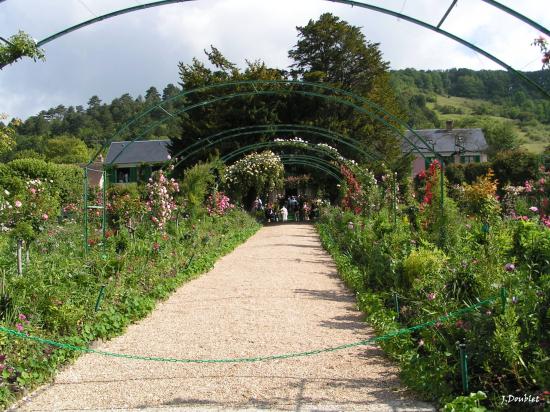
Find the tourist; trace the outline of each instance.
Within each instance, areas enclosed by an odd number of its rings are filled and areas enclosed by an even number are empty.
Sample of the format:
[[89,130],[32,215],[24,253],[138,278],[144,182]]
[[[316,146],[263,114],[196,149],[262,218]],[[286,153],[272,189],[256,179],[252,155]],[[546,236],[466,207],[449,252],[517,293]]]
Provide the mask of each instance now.
[[267,222],[276,221],[276,216],[274,212],[273,208],[271,204],[268,204],[268,205],[265,210],[265,217],[267,221]]
[[281,209],[280,210],[281,215],[283,223],[284,221],[285,223],[288,219],[288,212],[287,208],[283,205]]

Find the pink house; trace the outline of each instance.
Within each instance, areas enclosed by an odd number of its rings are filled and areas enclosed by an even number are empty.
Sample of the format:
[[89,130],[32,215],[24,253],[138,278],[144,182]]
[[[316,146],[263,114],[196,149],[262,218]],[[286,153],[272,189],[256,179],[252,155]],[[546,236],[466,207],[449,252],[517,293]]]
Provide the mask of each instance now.
[[[463,164],[484,162],[488,161],[486,152],[488,147],[485,137],[481,129],[477,128],[467,129],[454,129],[452,121],[447,121],[446,129],[431,129],[415,130],[415,133],[419,135],[433,150],[444,158],[446,164]],[[411,132],[407,130],[405,139],[402,145],[402,149],[404,154],[411,153],[414,157],[412,172],[413,176],[426,169],[435,157],[432,151],[415,135]]]

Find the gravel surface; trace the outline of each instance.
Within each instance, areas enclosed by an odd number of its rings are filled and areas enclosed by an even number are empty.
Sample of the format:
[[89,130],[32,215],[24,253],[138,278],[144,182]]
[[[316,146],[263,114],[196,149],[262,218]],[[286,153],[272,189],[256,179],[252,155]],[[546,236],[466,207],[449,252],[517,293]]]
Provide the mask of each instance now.
[[[125,334],[108,342],[98,343],[94,348],[113,352],[176,358],[215,358],[248,357],[305,351],[368,339],[374,332],[362,322],[362,314],[355,308],[354,297],[339,280],[333,261],[322,248],[314,228],[310,224],[288,224],[265,227],[230,254],[219,260],[210,272],[184,285],[145,319],[129,327]],[[397,369],[376,346],[363,346],[314,356],[256,363],[181,364],[138,361],[87,354],[58,374],[54,383],[38,390],[18,405],[20,411],[55,410],[121,410],[138,409],[146,411],[237,410],[355,411],[433,411],[430,405],[413,400],[397,379]]]

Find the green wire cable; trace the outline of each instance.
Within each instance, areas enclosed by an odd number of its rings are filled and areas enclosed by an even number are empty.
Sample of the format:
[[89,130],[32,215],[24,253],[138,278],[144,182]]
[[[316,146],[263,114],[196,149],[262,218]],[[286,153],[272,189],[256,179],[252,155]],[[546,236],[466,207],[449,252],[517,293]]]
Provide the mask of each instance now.
[[0,331],[18,338],[25,339],[67,350],[96,354],[106,356],[136,360],[177,363],[247,363],[309,356],[341,350],[356,347],[387,340],[394,337],[410,333],[417,330],[424,329],[457,317],[463,314],[473,311],[482,306],[486,305],[495,301],[498,297],[493,297],[465,308],[455,311],[431,321],[426,322],[412,327],[400,329],[396,331],[380,336],[342,345],[331,347],[301,352],[296,352],[284,354],[241,358],[209,359],[189,359],[156,357],[127,354],[122,354],[98,350],[59,342],[26,334],[18,331],[0,326]]

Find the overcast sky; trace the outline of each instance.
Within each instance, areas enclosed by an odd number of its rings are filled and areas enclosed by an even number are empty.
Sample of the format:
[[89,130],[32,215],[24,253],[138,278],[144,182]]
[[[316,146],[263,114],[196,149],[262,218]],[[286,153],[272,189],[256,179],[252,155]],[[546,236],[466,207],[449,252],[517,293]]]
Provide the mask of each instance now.
[[[203,50],[212,44],[234,62],[242,66],[245,59],[263,59],[268,65],[284,68],[290,64],[286,53],[296,42],[296,26],[302,26],[324,12],[330,12],[353,24],[361,27],[367,39],[379,43],[385,59],[390,62],[392,68],[443,69],[455,67],[466,67],[474,69],[499,69],[491,61],[442,36],[404,21],[364,9],[337,4],[324,0],[197,0],[191,2],[164,6],[136,12],[98,23],[67,35],[44,46],[47,61],[35,63],[26,59],[0,70],[0,113],[23,118],[57,105],[86,105],[90,96],[97,95],[106,103],[128,91],[135,98],[153,84],[161,91],[165,84],[178,82],[177,63],[189,63],[194,56],[204,60]],[[540,52],[530,43],[541,33],[479,0],[460,0],[442,28],[470,41],[494,54],[517,69],[536,70],[541,69]],[[9,37],[21,29],[40,40],[71,25],[114,10],[147,2],[143,0],[0,0],[0,36]],[[399,0],[363,1],[408,14],[436,25],[452,0]],[[505,4],[535,20],[546,27],[550,27],[549,0],[500,0]]]

